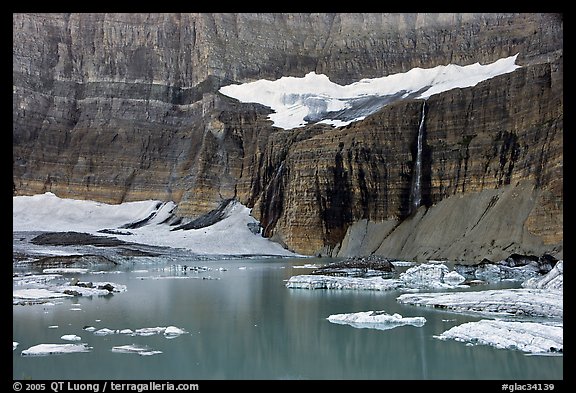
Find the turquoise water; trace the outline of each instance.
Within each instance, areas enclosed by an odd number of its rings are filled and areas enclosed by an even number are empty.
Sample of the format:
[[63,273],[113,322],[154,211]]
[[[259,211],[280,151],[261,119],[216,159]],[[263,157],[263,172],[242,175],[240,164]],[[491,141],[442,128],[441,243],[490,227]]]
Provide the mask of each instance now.
[[[418,380],[440,379],[445,380],[559,380],[563,378],[563,356],[529,356],[520,351],[496,349],[488,346],[470,346],[460,342],[439,340],[432,337],[454,326],[481,318],[434,309],[398,304],[395,299],[401,292],[350,291],[290,289],[285,287],[285,281],[293,275],[309,273],[310,269],[292,267],[306,263],[325,264],[325,260],[305,259],[255,259],[190,262],[156,258],[120,268],[118,273],[81,275],[82,281],[109,281],[127,286],[127,291],[104,297],[64,299],[53,305],[13,305],[13,341],[20,343],[13,353],[13,379],[184,380],[251,380],[304,379],[337,380],[343,379]],[[381,310],[406,316],[424,316],[428,322],[422,327],[404,326],[388,330],[362,329],[331,323],[326,319],[331,314],[363,311]],[[21,355],[22,350],[41,343],[70,343],[61,339],[64,334],[74,334],[93,349],[89,352],[30,357]],[[169,339],[160,334],[149,336],[131,336],[124,334],[100,336],[86,330],[88,326],[96,328],[127,329],[174,326],[184,329],[188,333]],[[149,356],[112,352],[113,347],[134,344],[160,352]],[[211,270],[197,273],[170,267],[174,265],[208,266]]]

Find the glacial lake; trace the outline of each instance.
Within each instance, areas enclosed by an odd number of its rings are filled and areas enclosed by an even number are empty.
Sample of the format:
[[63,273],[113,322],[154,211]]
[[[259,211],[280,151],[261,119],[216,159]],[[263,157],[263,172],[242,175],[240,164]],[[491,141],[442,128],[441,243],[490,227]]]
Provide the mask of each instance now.
[[[286,288],[285,283],[291,276],[308,273],[313,269],[301,267],[306,264],[326,264],[329,260],[271,258],[198,261],[138,257],[138,262],[105,273],[76,275],[83,281],[106,281],[126,285],[127,291],[104,297],[78,297],[55,300],[53,304],[13,305],[13,340],[19,344],[13,351],[13,380],[274,380],[296,379],[313,380],[507,380],[563,380],[563,356],[534,356],[518,351],[440,340],[433,337],[456,325],[482,318],[441,310],[400,304],[395,300],[402,291],[311,290]],[[332,323],[327,320],[328,315],[381,309],[390,314],[398,313],[405,317],[421,316],[427,319],[422,328],[408,325],[386,330],[367,329]],[[21,352],[37,344],[50,343],[72,343],[61,339],[62,335],[75,335],[92,349],[88,352],[38,356],[22,356]],[[169,339],[161,334],[133,336],[128,334],[95,335],[93,329],[137,329],[169,326],[181,328],[187,332]],[[155,351],[147,356],[111,350],[127,344]],[[209,267],[207,271],[182,271],[182,264]],[[481,287],[485,289],[519,287],[518,283],[505,283]]]

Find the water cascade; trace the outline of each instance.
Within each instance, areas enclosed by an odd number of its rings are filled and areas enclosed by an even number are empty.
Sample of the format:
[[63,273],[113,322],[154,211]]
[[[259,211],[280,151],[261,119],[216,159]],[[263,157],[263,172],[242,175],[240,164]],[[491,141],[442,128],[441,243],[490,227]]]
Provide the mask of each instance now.
[[425,124],[426,101],[424,101],[422,107],[421,118],[419,126],[417,141],[417,154],[413,172],[411,189],[410,194],[410,211],[413,212],[420,206],[422,197],[421,185],[422,181],[422,157],[423,143]]

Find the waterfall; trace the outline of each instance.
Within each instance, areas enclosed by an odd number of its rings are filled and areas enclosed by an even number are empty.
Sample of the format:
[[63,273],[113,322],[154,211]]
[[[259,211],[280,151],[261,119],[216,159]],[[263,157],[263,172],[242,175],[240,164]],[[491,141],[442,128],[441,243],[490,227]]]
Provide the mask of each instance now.
[[410,196],[410,212],[414,211],[420,206],[422,195],[421,187],[422,179],[422,156],[424,132],[425,126],[424,127],[425,119],[426,101],[424,101],[422,107],[421,117],[419,127],[417,141],[417,151],[416,160],[414,166],[411,189]]

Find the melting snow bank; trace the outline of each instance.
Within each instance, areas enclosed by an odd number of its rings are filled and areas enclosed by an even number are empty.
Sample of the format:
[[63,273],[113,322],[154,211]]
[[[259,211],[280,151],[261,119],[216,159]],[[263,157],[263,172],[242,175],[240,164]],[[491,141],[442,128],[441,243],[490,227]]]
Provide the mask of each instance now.
[[177,204],[173,202],[164,202],[152,200],[129,202],[113,205],[91,201],[59,198],[51,192],[39,195],[13,197],[13,232],[39,231],[54,232],[83,232],[101,237],[105,235],[129,240],[134,243],[156,246],[161,246],[185,249],[197,255],[246,255],[295,256],[295,254],[255,232],[254,228],[260,224],[250,215],[251,210],[237,201],[230,201],[216,222],[210,221],[211,225],[195,229],[177,230],[170,222]]
[[496,320],[481,320],[476,322],[471,322],[456,326],[434,337],[441,340],[445,340],[452,339],[457,341],[469,343],[469,345],[479,344],[493,346],[500,349],[513,349],[536,354],[547,353],[559,353],[563,352],[563,326],[555,326],[532,322],[520,322]]
[[262,80],[236,85],[230,85],[220,88],[220,93],[247,103],[258,103],[269,107],[275,112],[269,116],[275,126],[288,129],[304,126],[309,122],[320,122],[340,126],[363,119],[367,116],[378,111],[384,106],[399,99],[414,98],[426,99],[432,95],[456,88],[472,87],[483,81],[515,70],[519,66],[515,64],[517,54],[486,65],[476,64],[461,66],[452,64],[438,66],[430,69],[414,68],[407,72],[371,79],[366,79],[344,86],[331,82],[326,75],[310,72],[301,78],[293,77],[283,77],[274,81]]
[[517,289],[489,290],[465,292],[443,292],[408,294],[402,294],[396,299],[400,303],[444,309],[462,312],[472,312],[496,315],[506,315],[536,317],[563,318],[563,296],[562,291],[521,288]]
[[357,328],[369,328],[381,330],[387,330],[406,325],[410,325],[420,327],[424,325],[427,320],[423,317],[402,317],[401,315],[396,313],[391,315],[383,311],[365,311],[367,312],[362,312],[343,314],[337,314],[331,315],[327,318],[331,323],[347,324]]

